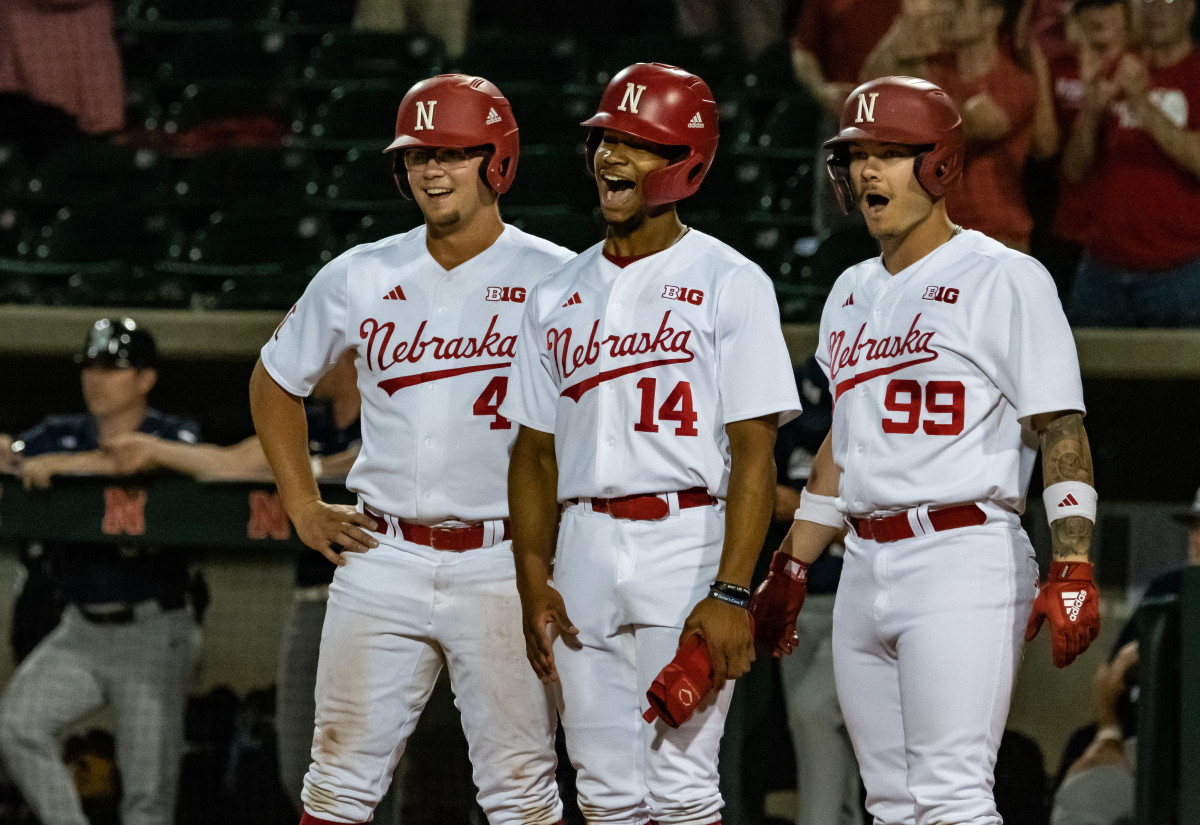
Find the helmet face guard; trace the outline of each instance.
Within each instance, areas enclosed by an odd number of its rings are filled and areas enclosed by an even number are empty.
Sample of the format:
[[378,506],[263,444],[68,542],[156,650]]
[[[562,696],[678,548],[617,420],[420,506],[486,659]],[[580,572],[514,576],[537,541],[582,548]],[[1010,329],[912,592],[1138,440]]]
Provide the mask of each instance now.
[[613,77],[603,93],[596,114],[580,124],[591,128],[587,142],[586,162],[589,174],[594,174],[593,157],[604,129],[610,129],[667,147],[679,148],[678,157],[666,166],[647,175],[643,183],[643,194],[648,205],[655,206],[680,200],[695,193],[712,163],[719,137],[717,108],[711,92],[702,79],[677,67],[658,63],[637,63],[626,68]]
[[483,78],[458,74],[447,74],[428,79],[415,84],[401,101],[396,118],[395,138],[383,151],[394,152],[393,171],[398,188],[405,198],[411,199],[412,195],[401,155],[406,148],[427,147],[431,148],[450,147],[455,148],[490,147],[490,153],[480,170],[481,179],[497,194],[502,194],[510,188],[514,179],[519,155],[518,129],[509,103],[496,86]]
[[825,163],[839,205],[846,214],[855,210],[857,201],[850,173],[849,144],[856,141],[873,141],[922,147],[914,159],[914,173],[919,184],[934,201],[940,200],[961,176],[966,151],[961,118],[952,100],[937,85],[915,78],[894,76],[876,79],[860,86],[849,95],[843,107],[838,135],[823,144],[830,152]]

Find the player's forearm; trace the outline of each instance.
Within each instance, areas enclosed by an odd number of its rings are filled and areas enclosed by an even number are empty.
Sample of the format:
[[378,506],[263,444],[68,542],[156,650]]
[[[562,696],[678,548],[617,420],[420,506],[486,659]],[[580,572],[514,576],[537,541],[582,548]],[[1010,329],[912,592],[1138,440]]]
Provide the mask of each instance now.
[[521,427],[513,446],[508,472],[508,496],[518,588],[544,583],[548,580],[554,555],[557,536],[559,509],[557,498],[557,467],[553,435]]
[[271,467],[285,510],[294,517],[306,503],[320,499],[320,493],[313,474],[307,447],[307,424],[302,399],[287,392],[274,381],[264,368],[260,360],[256,365],[250,381],[251,414],[264,453]]
[[1147,132],[1169,158],[1194,178],[1200,179],[1200,132],[1191,132],[1177,126],[1149,99],[1148,95],[1144,95],[1132,102],[1132,108]]
[[[780,550],[807,564],[811,563],[834,541],[841,537],[843,528],[801,519],[796,519],[780,546]],[[832,433],[829,432],[814,457],[806,487],[807,493],[830,498],[838,496],[840,482],[840,471],[833,459],[832,444]]]
[[729,438],[731,462],[727,494],[725,536],[720,564],[716,578],[748,589],[757,559],[761,551],[773,510],[776,471],[773,450],[778,418],[772,416],[730,423],[725,429]]
[[[1044,487],[1066,481],[1080,482],[1091,486],[1095,483],[1089,444],[1081,413],[1060,414],[1047,420],[1035,417],[1033,424],[1040,434],[1043,469]],[[1051,525],[1053,559],[1057,561],[1087,561],[1093,524],[1083,516],[1070,516],[1053,521]]]
[[236,479],[267,479],[271,477],[270,469],[258,438],[253,436],[235,445],[224,447],[212,444],[190,444],[182,442],[162,441],[156,445],[155,458],[159,466],[192,476],[201,480]]

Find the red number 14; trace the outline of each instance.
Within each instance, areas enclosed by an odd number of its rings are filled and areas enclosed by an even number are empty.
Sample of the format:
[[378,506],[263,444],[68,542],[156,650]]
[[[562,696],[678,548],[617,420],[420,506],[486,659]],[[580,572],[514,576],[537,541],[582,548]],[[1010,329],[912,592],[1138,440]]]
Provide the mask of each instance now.
[[[678,436],[698,436],[698,431],[695,426],[698,416],[694,411],[690,383],[685,381],[680,381],[657,410],[657,420],[679,422],[674,434]],[[660,427],[655,422],[656,379],[652,377],[643,377],[636,385],[641,392],[641,403],[640,420],[634,424],[635,431],[657,433]]]

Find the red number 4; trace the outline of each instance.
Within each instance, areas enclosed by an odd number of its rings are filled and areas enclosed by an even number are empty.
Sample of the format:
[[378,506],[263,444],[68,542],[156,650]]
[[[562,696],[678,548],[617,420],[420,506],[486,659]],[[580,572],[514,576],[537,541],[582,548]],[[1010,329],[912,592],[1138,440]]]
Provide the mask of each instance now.
[[[919,427],[928,435],[959,435],[964,426],[965,387],[960,381],[929,381],[923,391],[920,382],[907,379],[893,379],[887,386],[884,405],[889,412],[905,414],[903,419],[884,418],[881,423],[885,433],[914,434]],[[922,396],[924,396],[924,411],[937,416],[949,416],[948,420],[941,418],[928,418],[921,420]]]
[[499,415],[498,410],[504,400],[507,389],[507,376],[495,376],[489,383],[473,405],[473,414],[479,416],[496,416],[490,424],[490,429],[511,429],[512,425],[509,420]]
[[[657,410],[657,419],[662,420],[679,422],[674,434],[678,436],[698,436],[698,431],[695,426],[698,415],[694,411],[690,383],[685,381],[680,381]],[[655,422],[656,379],[652,377],[643,377],[636,385],[641,392],[641,409],[640,419],[634,425],[634,431],[656,433],[660,429]]]

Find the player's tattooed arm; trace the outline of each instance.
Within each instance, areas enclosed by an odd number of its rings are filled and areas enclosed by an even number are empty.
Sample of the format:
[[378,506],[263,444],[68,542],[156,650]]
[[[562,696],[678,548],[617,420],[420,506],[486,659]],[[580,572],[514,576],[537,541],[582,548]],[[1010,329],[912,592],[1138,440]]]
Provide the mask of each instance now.
[[[1077,412],[1061,412],[1033,417],[1032,426],[1039,432],[1042,454],[1044,487],[1064,481],[1077,481],[1090,485],[1094,484],[1093,466],[1089,443],[1081,414]],[[1087,560],[1093,525],[1089,520],[1079,515],[1055,520],[1051,526],[1054,561]]]

